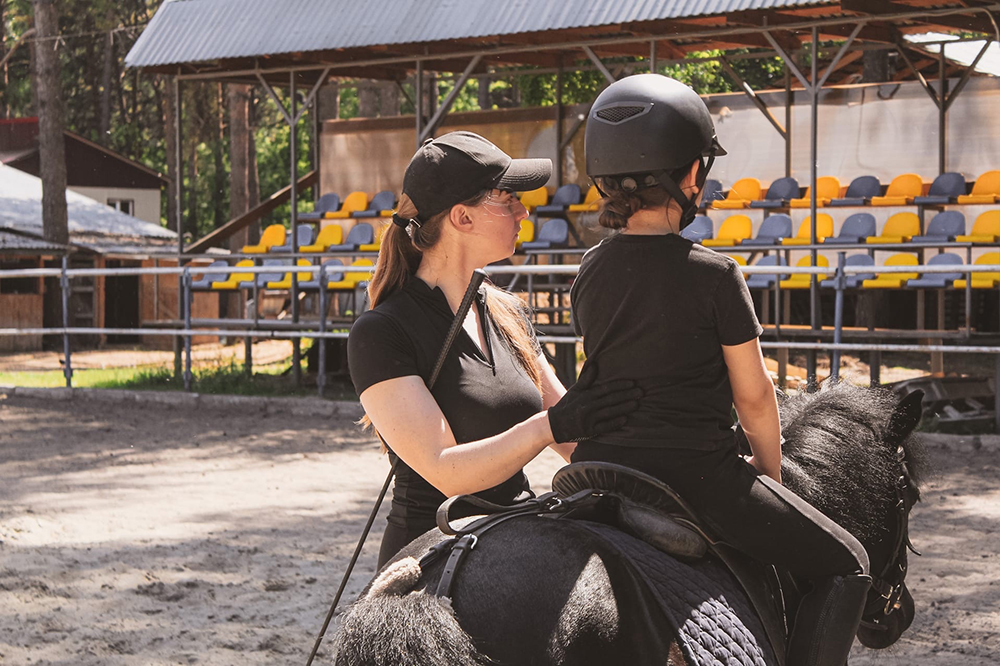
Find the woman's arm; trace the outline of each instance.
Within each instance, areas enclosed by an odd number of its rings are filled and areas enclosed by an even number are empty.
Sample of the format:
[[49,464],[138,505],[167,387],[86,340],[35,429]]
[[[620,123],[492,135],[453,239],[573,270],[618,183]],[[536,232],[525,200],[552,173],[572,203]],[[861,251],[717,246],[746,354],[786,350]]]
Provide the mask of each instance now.
[[[543,353],[538,356],[538,365],[542,369],[541,382],[543,409],[547,410],[558,402],[567,391],[549,364]],[[571,456],[576,447],[575,442],[553,444],[549,446],[562,457],[566,462],[570,462]]]
[[395,454],[432,485],[447,496],[478,492],[496,486],[509,478],[554,441],[547,413],[543,411],[495,436],[458,446],[450,425],[420,377],[407,376],[378,382],[361,393],[361,402],[373,424]]
[[780,424],[774,386],[766,370],[758,339],[754,338],[746,343],[732,346],[722,346],[724,358],[727,367],[736,410],[750,445],[753,455],[750,461],[758,471],[780,482],[781,449],[780,444]]

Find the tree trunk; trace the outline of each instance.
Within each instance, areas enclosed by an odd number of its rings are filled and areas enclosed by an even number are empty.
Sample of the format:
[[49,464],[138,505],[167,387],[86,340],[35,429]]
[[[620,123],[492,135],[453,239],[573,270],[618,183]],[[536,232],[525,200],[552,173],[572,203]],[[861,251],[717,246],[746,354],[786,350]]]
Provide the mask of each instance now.
[[69,243],[66,196],[67,179],[63,122],[60,101],[60,72],[59,53],[52,45],[58,43],[50,39],[58,35],[58,14],[53,0],[33,0],[35,26],[38,32],[37,39],[32,41],[32,61],[33,65],[35,104],[39,119],[39,141],[40,169],[43,188],[43,233],[46,241],[63,244]]
[[225,202],[226,177],[223,153],[225,145],[225,124],[224,115],[226,105],[223,86],[220,82],[217,86],[216,103],[216,134],[213,147],[213,165],[214,171],[213,186],[213,228],[219,228],[227,222],[227,212],[224,207]]
[[383,84],[380,90],[380,116],[385,117],[400,115],[400,95],[398,86],[395,82],[391,81]]
[[320,123],[326,120],[335,120],[339,118],[340,102],[340,91],[338,82],[334,82],[329,84],[322,86],[317,93],[317,112]]
[[168,189],[166,210],[167,218],[167,228],[177,232],[177,186],[179,182],[177,153],[175,105],[174,82],[172,78],[164,76],[158,76],[158,82],[162,87],[162,116],[164,128],[164,138],[166,155],[167,175],[170,185]]
[[[250,209],[248,188],[249,174],[249,105],[250,85],[231,85],[228,90],[230,157],[230,219],[234,219]],[[230,249],[237,251],[249,242],[246,228],[245,229],[231,236]]]
[[370,81],[359,81],[357,90],[358,96],[358,117],[376,117],[378,114],[378,92],[374,84]]
[[[105,40],[103,55],[103,64],[101,78],[100,97],[99,142],[105,146],[110,146],[111,108],[111,95],[113,64],[115,60],[114,49],[114,35],[110,30]],[[106,15],[106,21],[109,26],[114,24],[114,10],[109,6]]]
[[[256,207],[260,202],[260,193],[255,134],[257,117],[256,112],[256,101],[253,87],[249,88],[247,156],[248,167],[247,172],[247,191],[248,209]],[[256,222],[248,228],[249,242],[255,244],[259,241],[261,232],[260,223]]]
[[487,77],[483,77],[478,80],[478,101],[480,109],[484,110],[488,110],[492,108],[492,104],[490,92],[490,79]]

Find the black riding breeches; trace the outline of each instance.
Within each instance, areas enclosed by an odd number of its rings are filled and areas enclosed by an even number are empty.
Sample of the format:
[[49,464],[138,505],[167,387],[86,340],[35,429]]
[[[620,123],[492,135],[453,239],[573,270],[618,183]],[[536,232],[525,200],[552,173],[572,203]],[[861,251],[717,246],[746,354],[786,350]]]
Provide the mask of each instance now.
[[867,553],[855,537],[795,494],[756,470],[732,449],[711,451],[675,449],[625,447],[583,441],[577,445],[572,461],[603,461],[628,466],[656,477],[669,485],[683,497],[711,530],[729,544],[762,562],[782,567],[798,578],[811,579],[867,573],[869,565]]

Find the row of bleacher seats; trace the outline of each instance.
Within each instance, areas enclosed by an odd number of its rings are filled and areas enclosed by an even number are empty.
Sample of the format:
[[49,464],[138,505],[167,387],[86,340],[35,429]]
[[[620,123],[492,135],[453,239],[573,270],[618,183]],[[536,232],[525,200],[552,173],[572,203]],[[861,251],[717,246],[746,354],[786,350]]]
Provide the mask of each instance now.
[[[229,266],[228,262],[219,260],[202,269],[196,269],[197,276],[192,280],[191,287],[196,290],[228,291],[262,289],[291,289],[292,272],[283,271],[293,265],[291,259],[270,258],[262,261],[260,266],[274,268],[274,272],[264,272],[254,273],[234,271],[219,271],[218,269]],[[373,262],[369,259],[358,259],[347,265],[340,258],[327,258],[322,262],[325,267],[324,276],[327,282],[326,290],[353,290],[368,280]],[[318,272],[299,272],[297,277],[299,289],[303,291],[318,290],[320,285]],[[251,258],[236,263],[233,268],[248,268],[258,265]],[[313,266],[312,260],[300,259],[295,264],[300,267]]]
[[[842,188],[839,179],[833,176],[825,176],[817,178],[817,207],[940,205],[960,204],[977,205],[1000,203],[1000,169],[984,173],[975,180],[970,189],[963,174],[952,172],[943,173],[927,185],[920,175],[913,173],[898,175],[884,189],[877,176],[867,175],[856,177],[846,188]],[[811,188],[801,189],[796,178],[786,177],[775,180],[765,191],[757,178],[744,178],[736,181],[725,195],[719,180],[706,180],[704,205],[723,210],[741,209],[810,208]]]
[[[863,244],[880,244],[914,242],[945,242],[994,243],[1000,240],[1000,209],[984,211],[976,219],[970,232],[966,233],[966,217],[959,211],[950,210],[940,212],[931,219],[925,231],[921,234],[921,222],[917,214],[907,211],[895,213],[888,218],[880,233],[876,233],[876,219],[871,213],[861,212],[850,215],[844,221],[838,234],[834,237],[834,221],[831,215],[817,212],[816,235],[818,243]],[[809,245],[811,238],[811,216],[806,216],[793,236],[793,222],[787,214],[777,213],[763,219],[756,236],[752,236],[752,221],[747,215],[737,214],[727,217],[720,226],[718,233],[713,233],[713,222],[707,215],[700,215],[681,232],[683,237],[710,247],[797,245]]]
[[[363,222],[357,222],[344,236],[343,227],[335,223],[321,227],[318,233],[309,224],[300,224],[297,228],[299,253],[341,252],[358,251],[362,252],[379,251],[384,224],[373,225]],[[278,254],[291,252],[293,247],[286,228],[281,224],[272,224],[265,228],[257,244],[244,246],[241,251],[245,254]]]
[[396,204],[394,192],[384,190],[379,192],[369,199],[367,193],[362,191],[351,192],[342,202],[338,194],[334,193],[323,194],[316,203],[313,211],[298,214],[298,219],[302,221],[316,221],[324,219],[359,219],[381,217],[390,217]]

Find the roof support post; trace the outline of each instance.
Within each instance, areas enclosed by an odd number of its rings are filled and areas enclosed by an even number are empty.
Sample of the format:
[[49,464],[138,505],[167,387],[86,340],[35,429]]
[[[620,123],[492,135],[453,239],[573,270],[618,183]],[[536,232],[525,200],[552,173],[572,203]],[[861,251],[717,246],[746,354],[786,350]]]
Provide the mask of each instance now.
[[613,83],[617,80],[616,76],[612,74],[600,59],[589,46],[583,45],[582,49],[595,66],[605,77],[609,84]]
[[423,61],[417,59],[414,79],[415,111],[415,138],[416,148],[419,148],[422,142],[421,138],[423,130],[423,102],[424,98],[423,91]]
[[656,73],[657,69],[657,44],[655,40],[650,40],[650,55],[649,59],[650,63],[650,73]]
[[947,145],[946,141],[947,121],[947,103],[948,97],[946,71],[945,44],[942,43],[939,52],[939,77],[938,97],[939,101],[937,105],[938,109],[938,123],[939,127],[938,138],[938,149],[939,175],[945,172],[946,168],[946,156]]
[[[979,62],[984,56],[988,48],[994,40],[986,40],[981,50],[974,60],[966,69],[962,76],[956,84],[954,89],[948,94],[945,103],[945,111],[949,109],[954,100],[964,88]],[[944,50],[944,44],[941,45],[942,54]]]
[[[176,169],[174,187],[176,226],[178,241],[178,267],[182,266],[184,253],[183,214],[183,185],[182,116],[183,106],[182,102],[180,80],[178,76],[174,76],[169,84],[173,86],[174,116],[175,151]],[[176,336],[173,341],[174,361],[174,373],[176,378],[180,378],[182,374],[182,336]],[[183,311],[183,277],[178,275],[178,315]]]
[[[299,249],[298,244],[298,225],[297,214],[298,192],[297,155],[297,128],[300,115],[297,111],[296,80],[296,73],[292,71],[289,75],[289,113],[285,116],[290,119],[289,128],[290,154],[290,212],[292,237],[291,242],[292,255],[291,292],[292,321],[296,325],[299,321],[300,313],[298,293],[298,273],[294,268],[297,263]],[[295,385],[300,386],[302,377],[301,368],[301,338],[297,337],[292,340],[293,344],[293,359],[292,366]],[[254,307],[260,307],[258,302]]]
[[423,142],[427,138],[435,133],[438,127],[451,108],[457,96],[468,80],[470,76],[481,60],[482,55],[476,55],[470,62],[454,85],[452,89],[424,128],[418,135],[418,144]]
[[[812,84],[809,88],[811,104],[810,143],[810,241],[813,248],[810,252],[810,265],[817,266],[816,234],[817,222],[818,137],[818,96],[821,86],[818,82],[818,67],[819,45],[817,26],[812,26],[811,77]],[[818,329],[818,287],[816,274],[810,274],[810,325],[813,330]],[[808,350],[807,355],[807,390],[811,392],[816,390],[817,379],[816,356],[815,350]]]
[[[815,85],[817,89],[822,88],[830,75],[835,71],[838,63],[853,43],[856,37],[865,26],[864,21],[857,25],[837,52],[819,80]],[[815,74],[812,80],[816,81]]]
[[791,57],[774,38],[768,31],[762,33],[767,40],[772,46],[785,63],[786,68],[791,71],[802,84],[807,91],[811,88],[811,84],[802,73],[796,65],[794,61]]
[[784,135],[785,145],[785,177],[791,177],[792,147],[792,135],[791,131],[792,121],[792,108],[794,101],[794,94],[791,88],[791,74],[786,64],[784,69],[785,87],[786,102],[785,111],[785,125],[786,131]]
[[936,105],[940,105],[940,101],[936,90],[930,86],[923,74],[916,68],[907,54],[905,45],[898,41],[896,45],[899,54],[917,79],[925,91]]
[[[574,138],[576,134],[586,121],[597,97],[604,90],[602,89],[590,102],[585,110],[579,114],[572,127],[565,133],[559,146],[560,151],[564,150]],[[616,81],[624,70],[624,65],[619,65],[611,75],[610,83]]]
[[563,74],[562,59],[560,55],[558,58],[558,66],[556,74],[556,82],[555,91],[556,95],[555,112],[555,141],[556,153],[555,157],[556,175],[556,180],[557,186],[563,185],[563,169],[564,171],[562,142],[563,138]]
[[729,76],[743,91],[750,99],[777,131],[782,138],[786,138],[786,129],[778,121],[771,112],[764,100],[757,95],[750,85],[745,82],[739,75],[725,56],[719,57],[719,63]]

